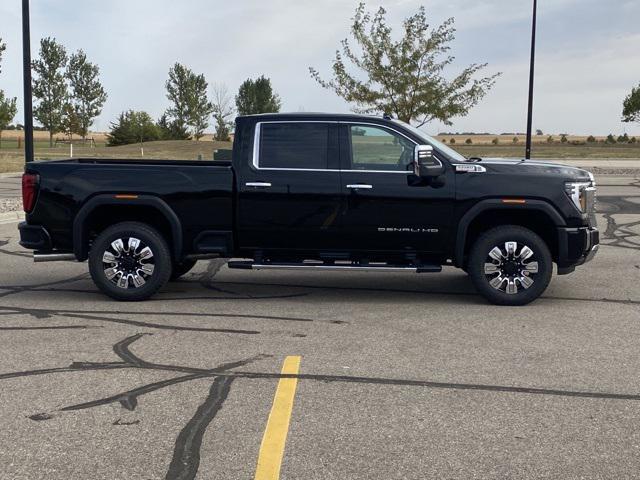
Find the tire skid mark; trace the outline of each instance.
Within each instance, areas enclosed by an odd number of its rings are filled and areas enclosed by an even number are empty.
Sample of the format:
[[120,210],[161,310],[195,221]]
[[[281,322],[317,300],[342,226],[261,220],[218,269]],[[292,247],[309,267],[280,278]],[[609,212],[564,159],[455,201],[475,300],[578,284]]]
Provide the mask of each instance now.
[[[0,310],[9,311],[19,314],[25,314],[34,316],[37,318],[49,318],[53,316],[62,316],[70,318],[75,318],[84,320],[105,322],[140,327],[162,330],[203,332],[248,335],[256,335],[262,332],[255,330],[232,329],[222,328],[196,327],[192,327],[176,325],[170,325],[147,322],[129,319],[123,319],[85,313],[80,314],[41,309],[32,309],[20,307],[8,307],[0,306]],[[112,313],[117,315],[117,311]]]
[[233,377],[216,377],[212,383],[207,399],[201,404],[193,417],[181,431],[176,440],[173,457],[166,475],[165,480],[191,480],[196,478],[200,463],[200,453],[203,436],[207,428],[221,409],[228,396],[233,381]]
[[0,327],[0,331],[19,331],[42,330],[62,330],[85,329],[91,329],[104,328],[103,326],[99,326],[91,325],[93,326],[81,325],[70,325],[66,326],[40,326],[18,327]]

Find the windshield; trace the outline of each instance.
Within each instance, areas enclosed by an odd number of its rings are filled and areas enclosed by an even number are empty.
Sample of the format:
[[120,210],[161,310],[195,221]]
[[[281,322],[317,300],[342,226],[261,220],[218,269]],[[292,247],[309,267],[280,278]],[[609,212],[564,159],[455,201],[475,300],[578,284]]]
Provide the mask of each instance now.
[[466,157],[448,146],[415,127],[399,120],[392,120],[396,123],[409,130],[421,139],[426,144],[430,145],[447,156],[452,160],[457,161],[467,161]]

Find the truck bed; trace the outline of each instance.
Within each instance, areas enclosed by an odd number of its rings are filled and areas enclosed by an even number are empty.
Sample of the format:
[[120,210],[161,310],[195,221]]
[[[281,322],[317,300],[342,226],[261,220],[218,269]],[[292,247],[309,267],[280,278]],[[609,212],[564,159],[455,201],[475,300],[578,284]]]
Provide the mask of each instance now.
[[231,232],[233,228],[233,211],[234,174],[230,161],[216,161],[140,160],[95,158],[76,158],[61,160],[32,162],[28,164],[26,171],[40,174],[39,196],[34,209],[27,217],[30,224],[47,224],[54,247],[61,250],[71,249],[73,245],[73,221],[82,207],[97,196],[107,200],[116,199],[118,195],[137,196],[142,200],[146,197],[153,197],[161,200],[172,210],[180,221],[186,252],[193,251],[192,245],[198,236],[207,231]]

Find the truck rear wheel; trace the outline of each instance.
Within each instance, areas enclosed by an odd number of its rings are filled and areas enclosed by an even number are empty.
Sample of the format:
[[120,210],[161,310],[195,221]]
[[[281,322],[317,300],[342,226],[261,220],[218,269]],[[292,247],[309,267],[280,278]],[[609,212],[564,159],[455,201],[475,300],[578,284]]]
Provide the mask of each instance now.
[[492,304],[514,306],[527,304],[539,297],[546,289],[550,281],[553,269],[551,255],[545,242],[531,230],[518,226],[508,225],[494,228],[481,235],[472,247],[467,267],[470,276],[477,290]]
[[171,255],[165,240],[156,230],[146,224],[135,222],[124,222],[112,226],[104,230],[93,243],[89,256],[89,270],[94,283],[104,293],[112,298],[122,301],[138,301],[148,299],[167,283],[172,272]]

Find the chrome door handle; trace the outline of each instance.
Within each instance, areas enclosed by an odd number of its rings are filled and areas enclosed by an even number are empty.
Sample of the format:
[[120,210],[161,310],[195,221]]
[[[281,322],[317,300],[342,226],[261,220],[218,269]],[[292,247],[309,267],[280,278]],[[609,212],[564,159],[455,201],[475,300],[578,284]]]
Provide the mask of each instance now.
[[350,184],[345,186],[347,187],[345,188],[354,189],[372,189],[373,187],[372,185],[366,184]]
[[267,182],[249,182],[245,184],[247,187],[260,188],[268,188],[272,186],[272,184]]

